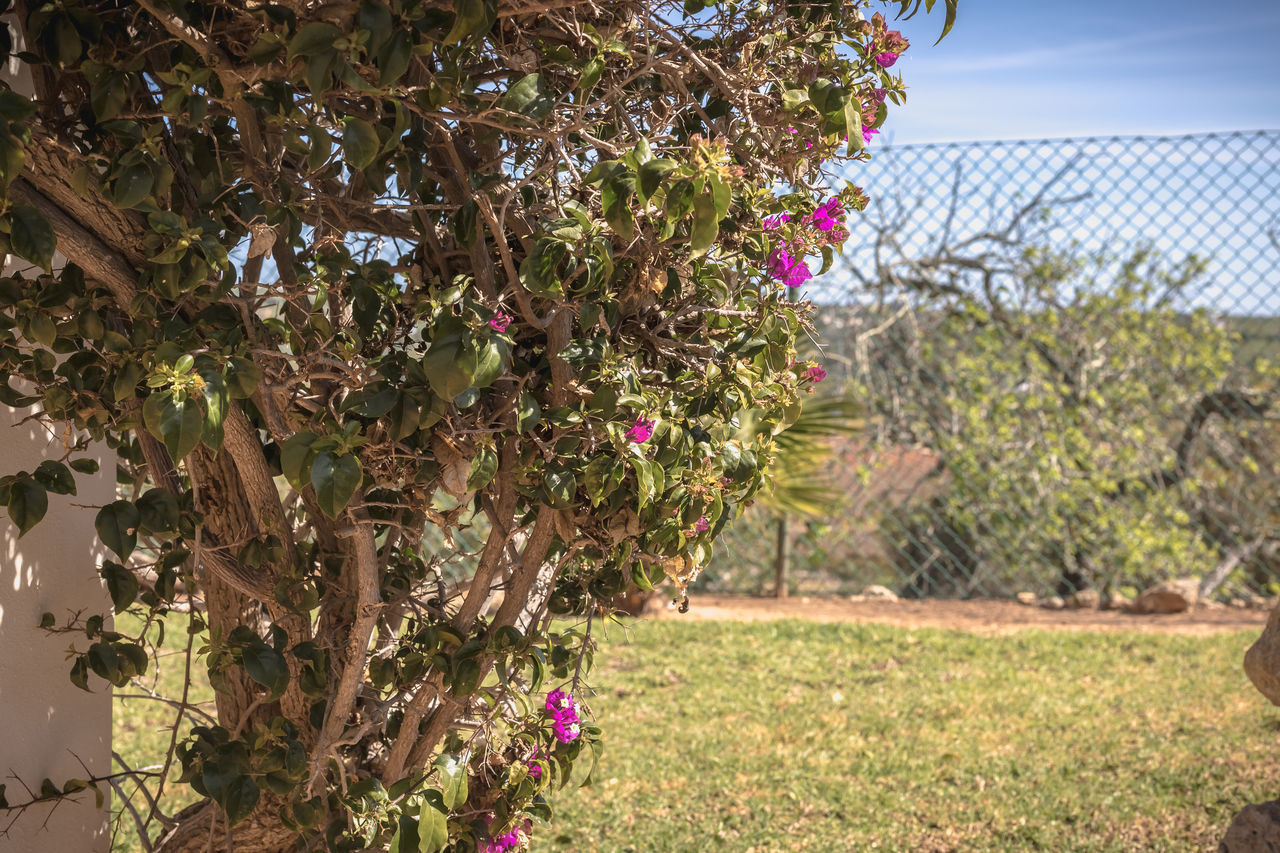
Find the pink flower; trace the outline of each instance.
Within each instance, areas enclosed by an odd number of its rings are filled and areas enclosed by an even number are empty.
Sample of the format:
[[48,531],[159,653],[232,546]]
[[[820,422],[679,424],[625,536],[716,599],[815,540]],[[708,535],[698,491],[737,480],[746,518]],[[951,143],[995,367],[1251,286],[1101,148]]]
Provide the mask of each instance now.
[[833,197],[825,203],[819,206],[809,217],[809,222],[823,232],[829,232],[841,224],[839,220],[844,214],[839,197]]
[[815,383],[823,381],[827,376],[827,371],[822,367],[818,365],[814,365],[807,370],[804,375],[808,380]]
[[635,443],[643,443],[651,437],[655,424],[654,420],[639,416],[633,425],[625,434],[628,439]]
[[875,61],[883,68],[888,68],[894,65],[899,57],[899,54],[891,51],[884,51],[875,55]]
[[798,287],[813,276],[803,258],[793,258],[784,248],[777,248],[769,255],[769,273],[788,287]]
[[576,711],[576,704],[572,697],[565,691],[560,689],[557,689],[550,692],[547,697],[545,704],[546,710],[554,715],[567,710],[572,711]]
[[762,225],[765,230],[775,230],[791,220],[791,214],[784,212],[770,216],[764,218]]
[[570,743],[580,735],[580,723],[577,704],[573,698],[563,690],[558,689],[549,693],[545,705],[546,709],[552,716],[554,722],[553,731],[556,738],[563,743]]
[[506,332],[510,324],[514,318],[500,309],[488,322],[493,329],[500,333]]
[[504,853],[517,847],[520,843],[519,832],[513,831],[499,835],[486,842],[484,846],[480,848],[480,853]]
[[579,737],[581,731],[579,722],[576,717],[571,719],[567,716],[555,720],[553,727],[553,732],[558,741],[562,743],[570,743]]
[[710,526],[705,516],[701,516],[695,523],[694,528],[697,532],[704,532],[710,529]]
[[526,762],[526,767],[528,775],[535,780],[540,780],[543,774],[543,770],[538,760],[543,757],[543,753],[540,747],[535,747],[533,752]]
[[862,126],[862,133],[864,144],[871,142],[871,137],[880,133],[879,129],[872,128],[866,125]]

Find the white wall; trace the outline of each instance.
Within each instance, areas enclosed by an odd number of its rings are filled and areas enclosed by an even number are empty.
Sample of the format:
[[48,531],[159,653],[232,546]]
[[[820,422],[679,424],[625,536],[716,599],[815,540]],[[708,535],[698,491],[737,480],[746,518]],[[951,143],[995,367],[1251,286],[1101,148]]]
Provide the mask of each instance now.
[[[73,640],[83,652],[87,644],[84,634],[51,635],[37,627],[44,612],[53,612],[61,624],[74,611],[109,613],[111,606],[97,575],[98,556],[93,551],[95,510],[71,504],[102,505],[114,499],[114,463],[102,458],[102,469],[95,477],[77,476],[77,496],[50,495],[48,515],[19,541],[16,528],[0,506],[0,733],[0,776],[11,804],[28,798],[15,776],[37,791],[46,777],[60,787],[67,779],[111,773],[111,701],[109,685],[90,675],[93,695],[71,685],[65,651]],[[98,810],[91,791],[59,804],[48,821],[53,806],[42,804],[17,817],[5,836],[0,834],[0,851],[7,853],[105,853],[109,847],[106,809]],[[0,404],[0,475],[34,470],[43,459],[61,457],[61,444],[36,424],[13,425],[24,415]],[[0,833],[15,815],[0,812]]]
[[[49,509],[44,519],[19,540],[17,530],[0,506],[0,782],[11,805],[29,798],[19,780],[37,791],[46,777],[60,787],[69,779],[108,775],[111,769],[111,699],[108,685],[91,675],[92,695],[71,685],[65,651],[74,635],[51,635],[38,628],[42,613],[52,612],[61,624],[73,611],[110,614],[110,602],[96,572],[101,557],[93,551],[95,508],[114,500],[114,464],[96,447],[101,469],[95,477],[77,475],[77,496],[49,495]],[[109,850],[108,809],[97,809],[92,790],[65,800],[39,805],[19,814],[0,811],[0,852],[9,853],[103,853]],[[30,411],[17,412],[0,403],[0,475],[34,470],[43,459],[62,457],[61,442],[33,422],[18,425]],[[29,75],[19,74],[20,66],[14,61],[0,68],[0,76],[18,92],[31,95]],[[77,646],[84,651],[88,640],[80,633]],[[12,275],[14,268],[6,265],[2,275]]]

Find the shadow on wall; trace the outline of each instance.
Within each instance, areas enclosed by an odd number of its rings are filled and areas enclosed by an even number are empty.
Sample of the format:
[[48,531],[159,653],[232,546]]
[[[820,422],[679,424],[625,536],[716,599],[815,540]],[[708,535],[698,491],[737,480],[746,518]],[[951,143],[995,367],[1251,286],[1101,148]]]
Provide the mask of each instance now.
[[[114,499],[113,465],[105,465],[96,477],[76,476],[78,495],[49,495],[49,507],[44,519],[19,540],[18,530],[0,506],[0,678],[0,715],[5,731],[0,741],[0,779],[10,804],[28,800],[24,784],[37,792],[46,777],[60,787],[69,779],[111,773],[111,704],[109,686],[98,680],[91,695],[71,685],[65,650],[72,642],[82,649],[88,644],[83,634],[51,635],[38,627],[43,612],[52,612],[60,625],[77,612],[110,614],[110,602],[97,575],[94,529],[95,508]],[[0,812],[0,850],[16,852],[61,850],[94,853],[108,850],[107,812],[96,808],[92,790],[59,805],[46,825],[54,804],[41,804],[21,814]],[[42,460],[62,458],[63,442],[34,421],[22,422],[28,414],[0,406],[0,475],[34,470]]]

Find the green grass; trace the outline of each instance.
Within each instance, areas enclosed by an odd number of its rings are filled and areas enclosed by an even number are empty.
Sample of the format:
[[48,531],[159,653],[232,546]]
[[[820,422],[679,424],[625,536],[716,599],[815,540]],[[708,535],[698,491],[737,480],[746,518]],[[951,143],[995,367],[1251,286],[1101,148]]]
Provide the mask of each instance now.
[[1280,794],[1280,764],[1274,759],[1280,713],[1250,687],[1239,664],[1254,631],[1211,637],[1029,632],[1003,637],[981,637],[950,631],[804,623],[682,623],[672,620],[637,625],[626,640],[615,626],[598,659],[593,706],[607,741],[592,787],[556,795],[558,818],[541,850],[606,851],[1089,850],[1212,850],[1230,818],[1244,805]]
[[[122,698],[115,702],[113,722],[113,748],[135,769],[159,769],[170,745],[172,725],[177,713],[175,708],[149,698]],[[176,699],[182,697],[182,678],[184,670],[187,618],[175,613],[167,618],[166,643],[143,680],[148,688],[159,695]],[[192,672],[195,679],[188,700],[210,715],[215,715],[212,689],[208,686],[204,662],[192,652]],[[111,850],[123,853],[140,853],[144,848],[138,842],[134,824],[130,816],[123,814],[113,825],[114,836]],[[198,795],[187,784],[174,782],[182,770],[175,759],[170,774],[170,784],[165,793],[166,810],[171,812],[198,799]],[[127,615],[116,617],[116,629],[132,635],[141,628],[141,621]],[[194,724],[208,724],[187,716],[178,735],[183,737]],[[114,691],[118,694],[139,695],[141,690],[129,687]],[[113,795],[111,803],[113,815],[122,807],[118,797]],[[141,810],[145,805],[145,800],[137,794],[136,804]],[[149,832],[154,837],[159,828],[154,822]],[[125,790],[132,793],[135,787],[126,781]],[[195,648],[202,643],[198,637]]]
[[[554,794],[557,821],[534,839],[537,851],[847,851],[852,850],[1107,851],[1211,849],[1239,807],[1280,795],[1280,763],[1274,759],[1280,712],[1253,690],[1239,667],[1254,631],[1208,637],[1032,632],[992,638],[940,630],[785,622],[682,622],[672,619],[607,629],[592,680],[598,692],[589,702],[604,730],[605,747],[592,787]],[[117,749],[136,758],[164,748],[167,712],[152,703],[129,702],[117,714]],[[167,660],[166,681],[181,668],[178,657]],[[131,850],[122,834],[116,850]]]

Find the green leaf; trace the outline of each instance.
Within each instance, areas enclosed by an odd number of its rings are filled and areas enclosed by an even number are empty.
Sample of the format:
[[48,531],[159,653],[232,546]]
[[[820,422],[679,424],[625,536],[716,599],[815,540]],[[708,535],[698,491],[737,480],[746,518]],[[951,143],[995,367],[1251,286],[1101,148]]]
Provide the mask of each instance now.
[[69,676],[73,685],[87,692],[92,692],[88,685],[88,666],[85,656],[78,656],[75,661]]
[[244,399],[249,397],[254,393],[259,383],[261,374],[257,364],[246,358],[236,356],[228,360],[225,379],[230,395],[236,399]]
[[659,158],[648,161],[640,166],[638,172],[638,181],[640,192],[643,198],[648,198],[658,189],[664,176],[678,167],[677,161],[665,158]]
[[469,385],[479,388],[485,388],[489,386],[505,372],[508,350],[506,342],[499,338],[493,336],[477,351],[476,366]]
[[457,318],[450,317],[439,323],[433,331],[432,344],[423,358],[422,366],[432,390],[438,396],[446,400],[451,400],[471,386],[474,373],[477,367],[478,354],[473,346],[464,345],[463,336],[471,333]]
[[325,22],[312,22],[301,27],[289,43],[287,56],[290,60],[298,56],[310,56],[331,49],[336,41],[341,37],[342,33],[335,25]]
[[136,576],[124,566],[114,561],[105,561],[99,573],[106,582],[113,605],[115,613],[122,613],[135,602],[139,591],[139,586]]
[[587,62],[584,66],[576,88],[580,99],[585,98],[599,81],[605,68],[605,63],[602,58],[596,57]]
[[286,478],[296,489],[301,490],[310,482],[310,478],[308,461],[311,455],[312,446],[318,438],[316,434],[309,432],[299,432],[287,439],[281,447],[281,466],[282,472]]
[[112,645],[106,642],[99,641],[92,644],[87,653],[87,660],[89,668],[98,676],[114,684],[120,681],[120,663],[118,654]]
[[50,316],[41,311],[29,314],[26,318],[26,326],[24,336],[34,343],[38,343],[50,348],[56,339],[57,335],[56,325]]
[[622,177],[631,170],[622,160],[610,159],[600,161],[584,176],[583,181],[588,184],[607,182]]
[[860,101],[856,98],[850,98],[846,103],[844,109],[847,137],[848,152],[852,152],[861,149],[864,145],[862,129],[862,110]]
[[643,459],[632,459],[631,464],[637,476],[638,493],[638,510],[642,510],[646,504],[652,501],[655,496],[655,487],[652,463]]
[[205,384],[201,390],[205,403],[203,427],[201,441],[215,452],[220,449],[224,436],[224,422],[230,403],[230,393],[221,373],[211,370],[200,372]]
[[379,83],[384,86],[398,81],[408,70],[412,57],[413,42],[409,32],[402,30],[397,30],[383,47],[378,56],[379,74]]
[[954,26],[956,18],[958,5],[958,0],[944,0],[945,4],[945,14],[944,27],[935,45],[940,43],[948,34]]
[[394,440],[399,441],[418,431],[422,408],[417,399],[412,394],[400,392],[389,414],[391,435]]
[[10,122],[19,123],[24,122],[36,112],[36,106],[30,99],[18,93],[6,90],[0,93],[0,118]]
[[809,103],[809,96],[807,90],[800,88],[784,88],[782,95],[782,105],[784,110],[788,112],[794,112],[802,107],[804,104]]
[[521,282],[532,293],[545,296],[560,296],[563,291],[557,273],[560,264],[568,253],[568,247],[565,243],[544,238],[537,241],[532,252],[522,261],[519,272]]
[[465,802],[468,795],[468,781],[467,764],[460,756],[452,754],[445,754],[436,759],[435,766],[439,772],[441,784],[441,793],[444,805],[447,810],[451,811],[461,806]]
[[322,511],[331,518],[336,518],[343,510],[349,502],[362,481],[362,471],[358,458],[353,454],[337,455],[333,452],[326,450],[317,454],[311,466],[310,481],[315,491],[318,503]]
[[577,485],[574,473],[570,470],[553,470],[546,471],[543,479],[542,490],[548,505],[557,509],[564,509],[572,506],[576,495]]
[[250,815],[258,803],[260,793],[258,785],[250,776],[242,775],[237,777],[226,787],[220,804],[226,813],[229,823],[234,825]]
[[524,115],[536,121],[540,121],[549,115],[554,106],[554,100],[539,73],[532,73],[524,76],[510,87],[496,103],[499,108]]
[[809,96],[815,108],[825,117],[840,116],[849,100],[849,92],[841,86],[830,81],[820,79],[809,86]]
[[397,827],[388,849],[388,853],[418,853],[420,846],[419,823],[409,816],[402,814],[398,819]]
[[46,488],[33,479],[24,478],[11,484],[9,489],[7,505],[9,518],[19,529],[19,539],[46,515],[48,504]]
[[395,406],[399,392],[394,386],[375,391],[370,389],[365,389],[350,395],[344,400],[341,407],[341,411],[354,411],[360,415],[371,418],[378,418],[387,413]]
[[420,809],[418,826],[419,842],[418,853],[438,853],[446,848],[449,840],[447,814],[433,805],[428,799],[424,798]]
[[143,407],[143,420],[148,431],[163,442],[175,463],[183,459],[200,443],[204,430],[204,419],[199,406],[194,400],[186,399],[180,404],[174,401],[170,394],[161,392],[148,395]]
[[76,486],[74,478],[67,466],[60,462],[52,460],[44,460],[37,468],[33,476],[39,482],[50,492],[55,494],[76,495]]
[[113,186],[112,193],[113,200],[119,208],[132,208],[140,204],[149,197],[154,186],[155,176],[150,166],[145,163],[136,163],[127,168],[116,180]]
[[498,456],[492,448],[485,447],[480,449],[471,461],[465,488],[469,491],[481,488],[489,484],[495,475],[498,467]]
[[10,245],[13,253],[48,272],[51,268],[53,255],[56,249],[57,240],[52,227],[44,216],[34,208],[25,204],[15,203],[10,206],[8,215],[10,222]]
[[266,643],[258,642],[247,647],[242,654],[242,662],[246,671],[253,680],[267,689],[269,694],[266,701],[273,701],[279,698],[287,687],[289,680],[289,672],[287,662],[281,653]]
[[136,500],[135,505],[139,512],[139,526],[142,531],[157,535],[172,535],[178,533],[181,525],[180,509],[177,498],[165,488],[151,488]]
[[137,386],[143,375],[141,366],[133,361],[129,361],[121,366],[113,382],[112,390],[113,398],[117,403],[133,399],[137,393]]
[[136,547],[138,528],[140,524],[140,512],[134,504],[125,500],[118,500],[103,507],[97,514],[95,521],[95,528],[103,544],[114,552],[121,561],[126,561]]
[[368,50],[372,53],[378,52],[390,37],[395,27],[395,21],[389,8],[384,3],[367,0],[361,4],[356,17],[357,28],[368,33]]
[[536,399],[529,392],[522,392],[519,401],[517,415],[517,430],[521,433],[527,433],[537,426],[541,418],[541,409]]
[[112,644],[117,652],[120,663],[120,672],[121,683],[132,677],[145,674],[148,667],[149,661],[146,651],[142,646],[134,643],[118,642]]
[[486,33],[491,29],[497,18],[497,7],[496,0],[455,0],[455,21],[444,41],[445,46],[456,44],[471,36]]
[[129,96],[129,86],[127,80],[123,74],[108,71],[92,82],[90,92],[90,106],[99,122],[106,122],[116,117],[122,109]]
[[377,156],[381,146],[377,132],[373,126],[364,120],[350,116],[346,121],[343,136],[343,148],[346,161],[355,169],[363,169],[371,164]]
[[630,198],[634,193],[635,185],[635,176],[626,175],[619,178],[606,180],[602,187],[602,205],[605,219],[613,230],[625,240],[630,240],[634,235],[634,216],[629,204]]
[[713,195],[703,194],[694,199],[693,208],[693,221],[690,234],[689,247],[691,253],[695,256],[703,254],[713,245],[718,234],[719,224]]
[[584,472],[584,487],[594,506],[598,506],[608,495],[612,490],[609,476],[615,463],[614,459],[608,456],[602,455],[593,459],[587,466]]

